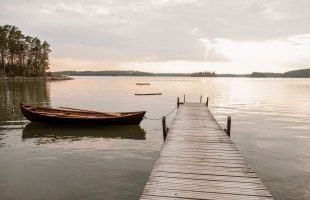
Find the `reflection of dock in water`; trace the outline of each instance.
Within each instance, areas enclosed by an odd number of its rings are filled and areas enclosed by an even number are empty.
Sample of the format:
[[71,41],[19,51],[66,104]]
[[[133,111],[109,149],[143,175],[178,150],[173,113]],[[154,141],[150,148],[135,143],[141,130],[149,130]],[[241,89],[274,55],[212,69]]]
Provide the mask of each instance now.
[[23,130],[22,137],[23,139],[32,138],[41,138],[41,137],[62,139],[71,138],[77,138],[75,139],[86,137],[91,137],[96,138],[100,137],[105,138],[113,138],[128,139],[141,140],[145,140],[145,131],[139,125],[117,126],[81,126],[55,125],[35,123],[31,123],[27,124]]

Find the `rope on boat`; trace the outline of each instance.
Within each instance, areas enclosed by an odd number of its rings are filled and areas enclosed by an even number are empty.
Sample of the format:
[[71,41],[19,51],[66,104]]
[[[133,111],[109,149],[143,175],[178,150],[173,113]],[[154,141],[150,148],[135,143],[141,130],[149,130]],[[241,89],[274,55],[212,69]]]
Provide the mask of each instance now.
[[[144,116],[144,119],[149,120],[162,120],[162,117],[158,118],[151,118]],[[165,115],[167,117],[173,113],[177,108],[177,106],[173,108],[170,112]]]

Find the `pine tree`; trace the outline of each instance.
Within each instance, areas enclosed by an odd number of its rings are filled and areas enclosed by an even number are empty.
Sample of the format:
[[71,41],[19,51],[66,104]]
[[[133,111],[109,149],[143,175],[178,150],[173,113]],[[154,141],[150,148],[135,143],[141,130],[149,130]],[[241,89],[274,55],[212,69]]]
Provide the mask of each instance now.
[[15,26],[5,25],[0,27],[0,70],[4,75],[15,76],[44,76],[49,68],[49,60],[50,46],[45,40],[42,44],[38,38],[34,38],[29,36],[24,36],[20,30]]

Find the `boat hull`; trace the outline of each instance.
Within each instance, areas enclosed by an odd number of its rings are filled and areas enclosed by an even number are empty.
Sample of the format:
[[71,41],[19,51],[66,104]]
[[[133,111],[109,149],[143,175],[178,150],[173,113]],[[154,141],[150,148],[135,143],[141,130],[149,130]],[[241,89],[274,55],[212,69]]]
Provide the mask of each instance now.
[[64,124],[85,125],[139,125],[142,120],[145,114],[145,111],[131,113],[130,115],[126,116],[119,117],[103,118],[89,118],[85,117],[75,118],[56,116],[51,116],[39,113],[36,112],[26,108],[25,104],[20,104],[21,111],[24,116],[29,120],[33,122],[45,123],[52,124]]

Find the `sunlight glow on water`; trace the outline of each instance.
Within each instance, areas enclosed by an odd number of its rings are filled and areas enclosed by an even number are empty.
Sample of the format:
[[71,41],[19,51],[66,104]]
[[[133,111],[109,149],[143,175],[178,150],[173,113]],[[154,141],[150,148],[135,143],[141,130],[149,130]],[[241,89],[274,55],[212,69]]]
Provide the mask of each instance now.
[[[250,164],[261,178],[276,199],[292,199],[301,200],[310,198],[310,83],[309,79],[259,79],[237,78],[179,78],[157,77],[75,77],[75,80],[54,82],[28,81],[0,81],[0,199],[138,199],[161,148],[162,142],[161,122],[154,120],[143,120],[140,127],[130,128],[126,127],[120,128],[75,128],[36,126],[21,118],[18,107],[19,102],[57,107],[61,106],[103,111],[123,111],[146,110],[148,118],[159,118],[166,114],[176,106],[176,99],[179,95],[182,101],[185,93],[187,102],[198,102],[201,94],[205,102],[207,95],[210,99],[209,104],[212,111],[222,126],[226,127],[226,116],[232,116],[232,139],[248,160]],[[135,96],[134,93],[148,93],[150,92],[162,92],[163,96]],[[136,86],[135,82],[150,82],[151,86]],[[173,121],[173,113],[168,119],[168,125]]]

